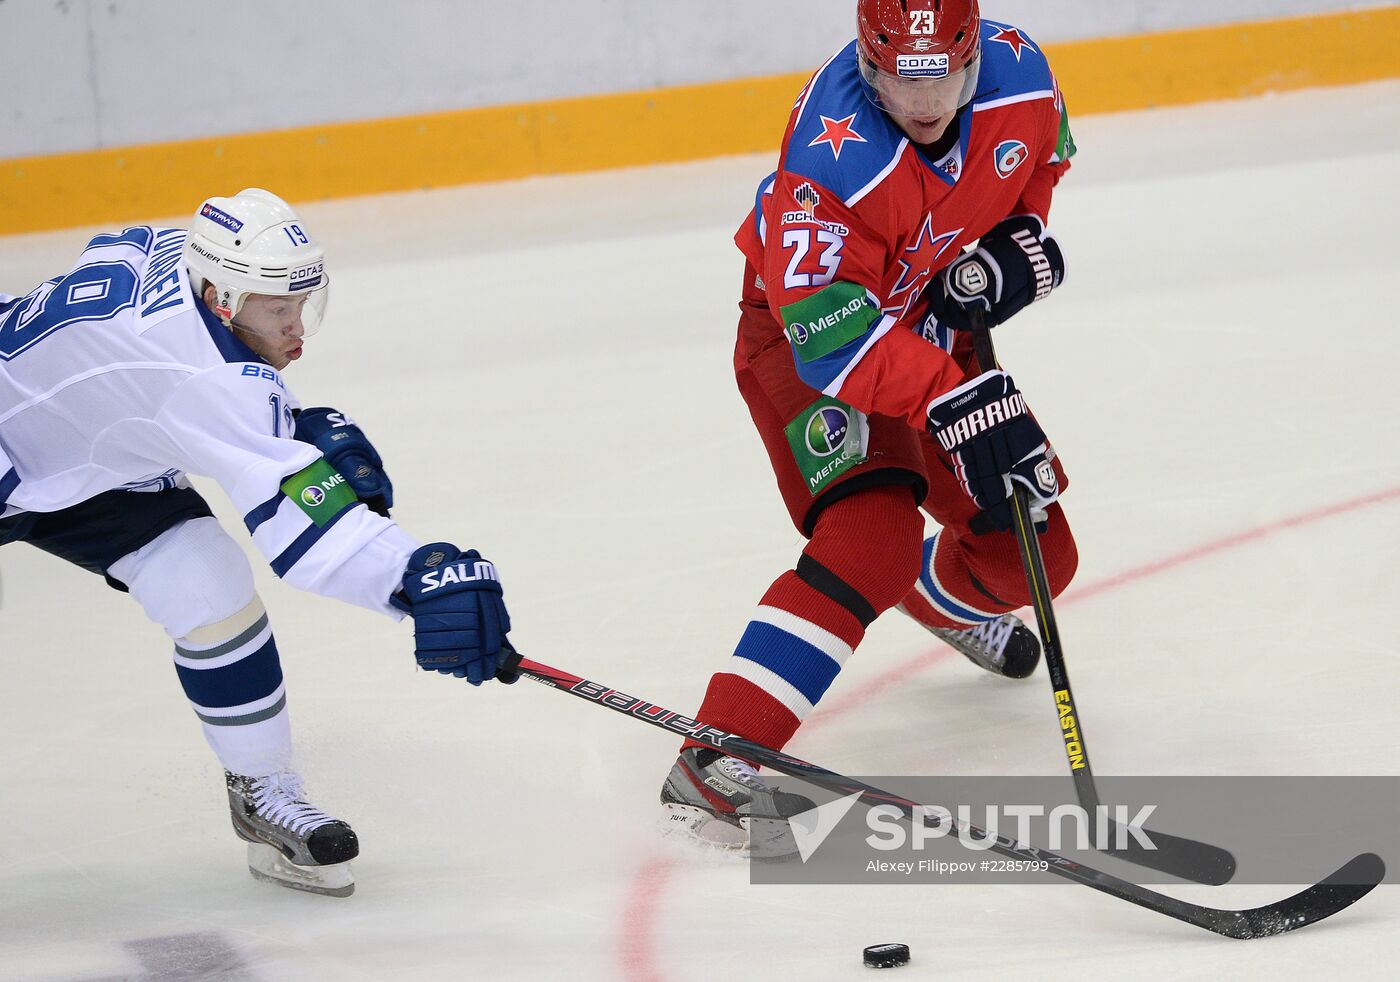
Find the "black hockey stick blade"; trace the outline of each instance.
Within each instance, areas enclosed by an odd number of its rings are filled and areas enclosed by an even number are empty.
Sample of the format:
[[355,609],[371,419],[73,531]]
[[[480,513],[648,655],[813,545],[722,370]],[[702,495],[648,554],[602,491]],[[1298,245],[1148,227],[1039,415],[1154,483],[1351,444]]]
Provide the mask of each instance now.
[[1142,830],[1156,848],[1148,849],[1126,834],[1120,839],[1117,832],[1121,825],[1109,823],[1115,834],[1115,841],[1128,840],[1124,848],[1110,848],[1099,850],[1105,854],[1128,862],[1202,884],[1219,886],[1229,882],[1236,872],[1237,864],[1234,856],[1227,850],[1214,845],[1146,828]]
[[1243,940],[1276,936],[1324,919],[1349,907],[1374,889],[1384,878],[1386,869],[1381,856],[1365,852],[1355,857],[1325,879],[1293,896],[1272,904],[1246,910],[1234,911],[1197,907],[1195,916],[1183,918],[1223,936]]

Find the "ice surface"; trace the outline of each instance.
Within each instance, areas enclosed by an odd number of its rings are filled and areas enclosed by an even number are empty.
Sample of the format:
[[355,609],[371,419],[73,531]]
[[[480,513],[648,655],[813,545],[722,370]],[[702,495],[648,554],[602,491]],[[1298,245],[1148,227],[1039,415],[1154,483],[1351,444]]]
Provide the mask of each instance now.
[[[862,979],[861,948],[893,939],[914,950],[899,979],[1055,977],[1293,979],[1374,975],[1400,957],[1400,896],[1387,886],[1335,920],[1285,938],[1240,945],[1075,886],[750,887],[745,868],[656,838],[657,790],[676,746],[666,736],[528,683],[482,690],[413,669],[408,627],[292,591],[259,566],[260,587],[280,642],[302,769],[316,802],[352,821],[363,842],[355,897],[340,902],[254,883],[227,820],[220,773],[178,688],[164,637],[127,598],[35,551],[15,545],[0,552],[0,980],[697,978]],[[1394,312],[1395,228],[1400,216],[1400,84],[1389,83],[1202,107],[1077,120],[1078,157],[1053,214],[1070,265],[1066,288],[998,333],[1000,352],[1063,455],[1073,481],[1064,501],[1082,546],[1079,582],[1057,608],[1067,656],[1099,773],[1396,774],[1400,730],[1393,598],[1400,561],[1400,325]],[[308,205],[303,214],[328,245],[335,283],[329,321],[288,379],[304,401],[350,410],[378,443],[396,481],[399,520],[416,535],[478,547],[500,566],[522,651],[685,712],[693,710],[766,586],[799,551],[731,376],[730,359],[741,265],[729,238],[773,160],[764,157]],[[1022,685],[995,681],[893,614],[879,622],[791,751],[847,773],[1060,773],[1063,763],[1042,673]],[[67,232],[0,240],[0,290],[19,293],[68,266],[87,236]],[[1191,900],[1238,907],[1282,896],[1284,887],[1173,889]]]

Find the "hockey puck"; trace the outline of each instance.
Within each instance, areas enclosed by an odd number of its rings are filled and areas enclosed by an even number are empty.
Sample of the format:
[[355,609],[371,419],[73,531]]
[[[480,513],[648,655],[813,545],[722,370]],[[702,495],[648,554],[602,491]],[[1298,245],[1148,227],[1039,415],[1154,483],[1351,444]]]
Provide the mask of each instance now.
[[865,947],[863,954],[863,962],[866,967],[881,969],[904,966],[910,962],[910,950],[908,945],[899,943],[889,943]]

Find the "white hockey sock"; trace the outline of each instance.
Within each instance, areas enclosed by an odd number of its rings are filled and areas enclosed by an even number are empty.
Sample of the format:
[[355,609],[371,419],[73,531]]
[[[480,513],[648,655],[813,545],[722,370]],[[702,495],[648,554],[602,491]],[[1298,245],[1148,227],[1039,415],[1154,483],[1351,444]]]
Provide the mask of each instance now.
[[257,598],[246,556],[213,518],[199,518],[182,523],[112,566],[109,574],[125,583],[149,616],[175,640],[175,667],[201,724],[207,741],[227,771],[260,777],[291,765],[290,725],[277,650],[262,602]]
[[255,595],[249,604],[231,617],[176,640],[174,660],[182,684],[200,721],[207,741],[226,769],[236,774],[263,776],[290,766],[291,746],[289,717],[277,649],[263,605]]

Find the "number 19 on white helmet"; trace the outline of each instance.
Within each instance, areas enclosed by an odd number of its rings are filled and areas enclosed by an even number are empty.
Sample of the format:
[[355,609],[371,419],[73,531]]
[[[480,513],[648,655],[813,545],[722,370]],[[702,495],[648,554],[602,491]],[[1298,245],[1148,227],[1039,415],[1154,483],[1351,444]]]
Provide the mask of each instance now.
[[317,333],[327,304],[329,282],[322,245],[307,234],[296,212],[281,198],[265,190],[250,187],[231,197],[212,197],[202,203],[192,222],[183,252],[196,293],[204,295],[207,287],[213,286],[212,312],[228,327],[272,344],[280,337],[296,340]]

